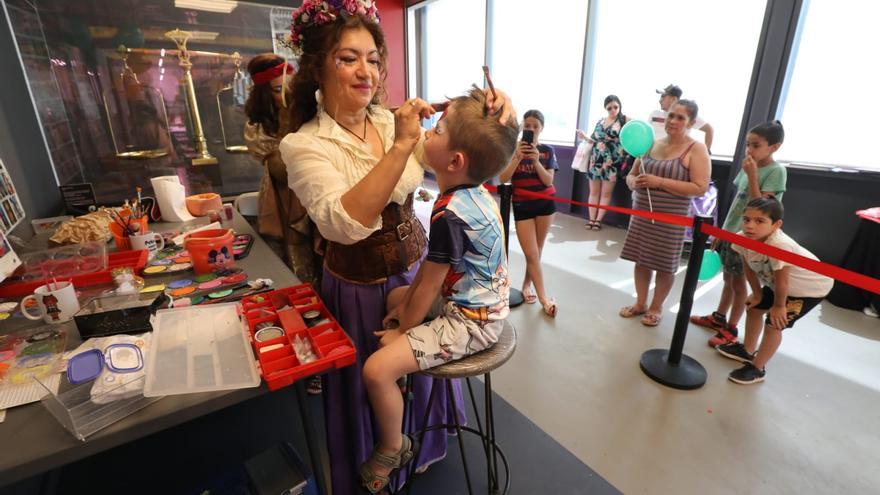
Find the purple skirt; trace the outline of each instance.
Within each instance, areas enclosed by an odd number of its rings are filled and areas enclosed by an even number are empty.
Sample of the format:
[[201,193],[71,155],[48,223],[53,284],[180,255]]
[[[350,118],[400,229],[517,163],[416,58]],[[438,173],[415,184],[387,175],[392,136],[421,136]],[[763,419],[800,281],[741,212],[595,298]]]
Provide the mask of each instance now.
[[[358,469],[371,453],[375,443],[374,432],[378,433],[363,381],[362,371],[365,361],[378,347],[379,340],[372,332],[381,329],[386,310],[386,299],[389,292],[396,287],[410,284],[419,268],[417,264],[407,272],[389,278],[384,284],[366,285],[355,284],[339,279],[324,269],[321,292],[324,302],[353,341],[358,352],[356,364],[327,374],[324,381],[324,405],[333,495],[352,495],[361,493]],[[422,467],[446,456],[447,431],[434,429],[423,438],[419,460]],[[421,428],[427,405],[432,379],[419,375],[413,375],[414,399],[410,404],[415,415],[415,429]],[[439,382],[430,414],[429,424],[452,423],[451,411],[447,411],[447,393]],[[454,380],[453,387],[459,409],[459,419],[465,419],[460,381]]]

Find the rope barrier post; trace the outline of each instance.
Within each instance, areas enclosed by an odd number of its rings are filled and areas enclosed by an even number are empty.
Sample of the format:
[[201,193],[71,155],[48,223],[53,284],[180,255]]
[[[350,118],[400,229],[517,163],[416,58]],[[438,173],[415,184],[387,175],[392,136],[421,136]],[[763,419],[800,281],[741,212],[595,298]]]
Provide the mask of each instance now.
[[[513,191],[513,187],[511,183],[505,183],[497,185],[497,190],[500,197],[500,211],[503,229],[505,254],[508,255],[509,251],[509,228],[511,209]],[[509,306],[512,308],[517,307],[523,304],[524,300],[522,292],[518,289],[511,287],[509,293]]]
[[664,349],[652,349],[643,353],[640,360],[640,367],[644,373],[657,382],[672,388],[687,390],[697,389],[705,384],[707,377],[706,369],[696,360],[682,353],[692,308],[694,293],[696,289],[706,241],[708,236],[701,228],[703,223],[711,223],[711,217],[703,216],[695,216],[693,224],[693,240],[680,301],[680,305],[675,324],[673,337],[668,351]]

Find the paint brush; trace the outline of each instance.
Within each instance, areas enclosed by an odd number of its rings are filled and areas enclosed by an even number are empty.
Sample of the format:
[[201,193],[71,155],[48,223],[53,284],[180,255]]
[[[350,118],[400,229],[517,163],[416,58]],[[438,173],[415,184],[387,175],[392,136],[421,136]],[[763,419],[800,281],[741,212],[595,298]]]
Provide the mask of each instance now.
[[497,96],[494,85],[490,76],[489,71],[489,67],[484,65],[482,68],[488,85],[494,99],[497,99]]

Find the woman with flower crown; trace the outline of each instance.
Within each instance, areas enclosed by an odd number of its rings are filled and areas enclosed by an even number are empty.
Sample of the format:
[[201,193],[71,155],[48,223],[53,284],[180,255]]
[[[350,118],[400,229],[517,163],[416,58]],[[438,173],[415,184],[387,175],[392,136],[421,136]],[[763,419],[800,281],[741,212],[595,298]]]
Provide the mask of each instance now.
[[[423,180],[423,169],[418,160],[423,136],[419,121],[435,113],[430,104],[418,98],[410,99],[393,113],[381,106],[387,49],[373,0],[306,0],[293,14],[291,47],[299,53],[299,70],[294,79],[290,129],[279,148],[288,171],[288,182],[326,242],[321,290],[323,300],[358,348],[356,365],[327,374],[324,391],[327,432],[334,495],[361,493],[358,469],[369,457],[377,440],[362,375],[364,361],[377,349],[379,340],[373,333],[382,329],[387,294],[394,288],[411,283],[427,247],[426,235],[412,208],[413,193]],[[419,469],[445,457],[447,440],[444,431],[432,431],[422,438]],[[420,424],[427,407],[430,379],[415,375],[412,413]],[[505,121],[512,117],[512,104],[503,93],[487,94],[487,110]],[[430,412],[432,422],[450,422],[446,395],[440,387]],[[395,458],[407,458],[411,454],[409,442],[403,442]]]

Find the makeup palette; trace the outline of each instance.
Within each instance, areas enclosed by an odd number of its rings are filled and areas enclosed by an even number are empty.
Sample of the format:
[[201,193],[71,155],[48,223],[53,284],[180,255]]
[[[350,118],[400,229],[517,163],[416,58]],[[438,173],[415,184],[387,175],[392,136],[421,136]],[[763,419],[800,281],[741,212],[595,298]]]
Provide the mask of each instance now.
[[253,244],[254,240],[253,236],[249,234],[237,234],[233,240],[233,251],[234,259],[238,260],[247,257]]
[[181,279],[175,280],[167,283],[167,287],[171,289],[179,289],[193,285],[193,281],[189,279]]

